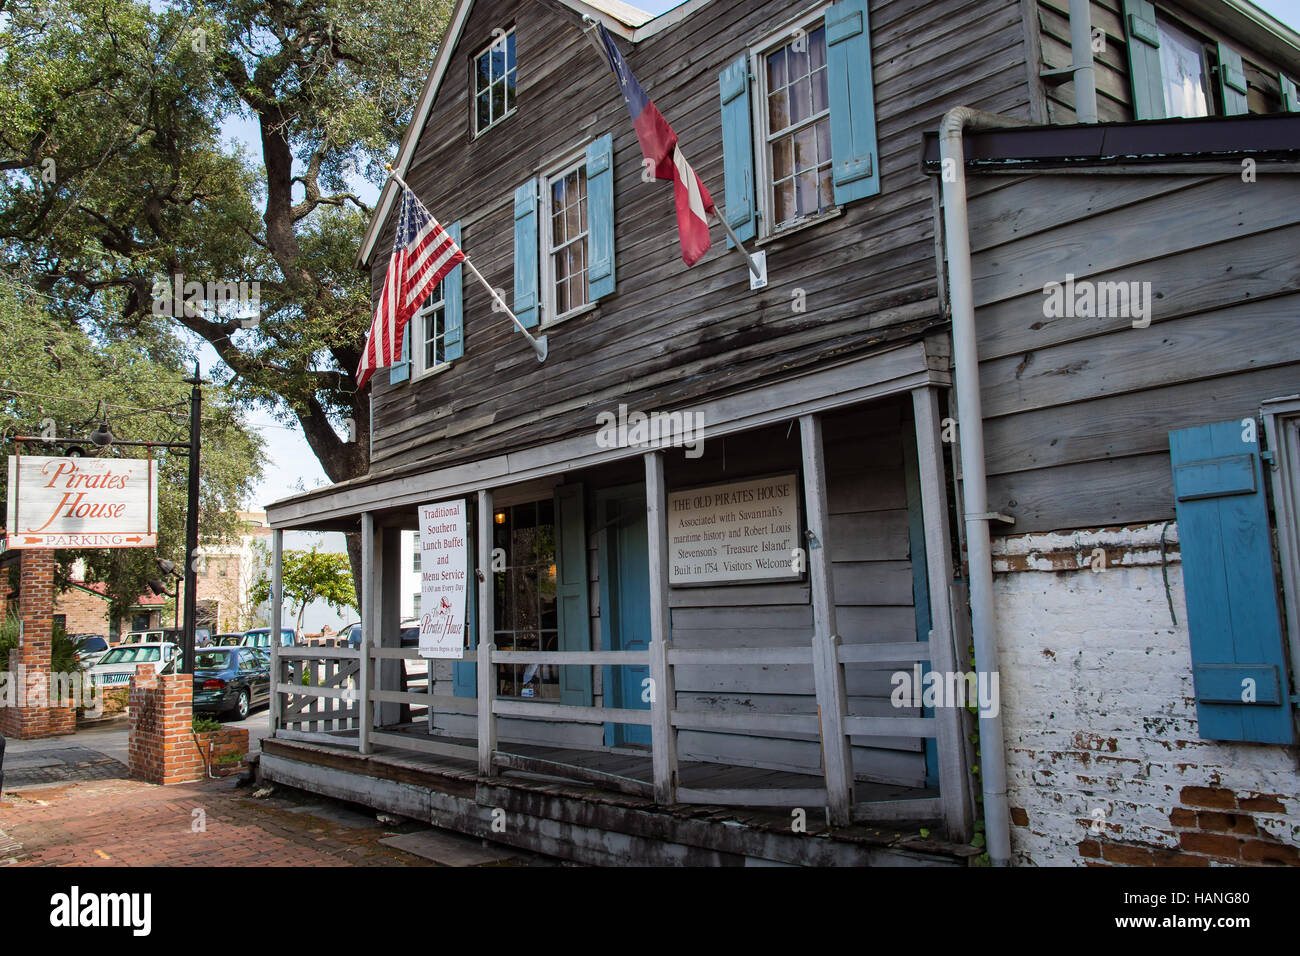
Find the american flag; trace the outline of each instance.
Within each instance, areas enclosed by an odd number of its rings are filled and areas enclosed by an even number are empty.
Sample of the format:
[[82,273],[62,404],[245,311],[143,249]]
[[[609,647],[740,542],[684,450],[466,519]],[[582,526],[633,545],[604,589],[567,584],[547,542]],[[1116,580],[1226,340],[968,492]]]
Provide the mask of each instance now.
[[690,267],[711,248],[707,215],[714,212],[715,206],[707,190],[684,156],[678,144],[677,135],[641,87],[604,26],[599,24],[599,33],[609,64],[616,76],[637,133],[644,157],[650,161],[656,178],[673,181],[677,216],[683,261]]
[[450,270],[465,259],[464,253],[446,231],[419,201],[409,189],[405,188],[394,243],[381,297],[373,319],[357,374],[358,389],[364,386],[376,369],[392,365],[400,360],[403,338],[407,324],[431,291]]

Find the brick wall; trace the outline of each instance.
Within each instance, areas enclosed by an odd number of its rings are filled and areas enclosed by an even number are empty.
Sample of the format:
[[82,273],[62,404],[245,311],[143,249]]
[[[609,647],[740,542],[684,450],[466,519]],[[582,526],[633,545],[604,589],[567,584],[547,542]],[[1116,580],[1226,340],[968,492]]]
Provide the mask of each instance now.
[[192,675],[184,674],[157,676],[150,665],[140,665],[131,681],[129,696],[129,715],[128,766],[131,774],[150,782],[167,785],[203,779],[207,773],[205,758],[214,759],[226,753],[246,753],[248,748],[248,730],[232,728],[195,736],[192,726]]
[[[995,547],[1001,702],[1007,754],[1014,862],[1021,864],[1127,865],[1300,864],[1300,777],[1295,748],[1201,740],[1198,732],[1176,527],[1166,532],[1166,567],[1177,625],[1172,622],[1160,562],[1159,527],[1002,538]],[[1105,569],[1090,570],[1099,547],[1106,553]]]
[[70,707],[50,707],[48,699],[54,605],[54,551],[45,549],[22,551],[19,591],[19,615],[23,625],[22,643],[10,652],[8,664],[11,673],[25,675],[29,689],[42,696],[34,703],[29,695],[27,706],[0,707],[0,734],[21,739],[31,739],[72,733],[75,729],[75,709]]
[[110,624],[108,615],[109,603],[106,599],[76,587],[73,587],[57,596],[53,613],[65,615],[65,629],[68,634],[85,633],[94,633],[109,636]]

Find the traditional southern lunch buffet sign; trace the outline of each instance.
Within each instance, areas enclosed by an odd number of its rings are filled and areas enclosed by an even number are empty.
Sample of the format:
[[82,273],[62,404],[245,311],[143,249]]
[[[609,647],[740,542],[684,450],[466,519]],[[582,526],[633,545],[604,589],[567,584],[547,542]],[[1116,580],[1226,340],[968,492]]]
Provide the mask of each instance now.
[[672,585],[739,583],[800,579],[806,564],[801,550],[797,475],[793,473],[671,492],[667,496],[670,579]]
[[86,548],[155,547],[157,542],[157,481],[156,462],[145,459],[46,457],[40,456],[9,456],[6,538],[6,548]]
[[467,556],[467,503],[462,499],[419,506],[419,546],[421,553],[421,612],[419,628],[419,654],[427,658],[463,658],[468,587],[470,579]]

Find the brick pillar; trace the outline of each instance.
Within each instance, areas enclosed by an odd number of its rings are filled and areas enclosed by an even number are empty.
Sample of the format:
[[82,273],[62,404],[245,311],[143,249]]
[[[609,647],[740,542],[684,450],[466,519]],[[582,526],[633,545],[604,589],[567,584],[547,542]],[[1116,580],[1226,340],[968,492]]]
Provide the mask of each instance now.
[[19,706],[0,708],[0,733],[20,739],[30,739],[72,733],[75,729],[75,707],[50,705],[49,701],[54,597],[55,551],[48,549],[27,549],[21,555],[19,594],[19,614],[23,627],[21,644],[11,652],[8,664],[15,683],[20,685],[24,696]]
[[206,774],[205,764],[195,742],[192,730],[192,675],[186,674],[157,676],[150,665],[140,665],[130,685],[129,749],[128,766],[131,774],[150,782],[166,785],[203,779]]

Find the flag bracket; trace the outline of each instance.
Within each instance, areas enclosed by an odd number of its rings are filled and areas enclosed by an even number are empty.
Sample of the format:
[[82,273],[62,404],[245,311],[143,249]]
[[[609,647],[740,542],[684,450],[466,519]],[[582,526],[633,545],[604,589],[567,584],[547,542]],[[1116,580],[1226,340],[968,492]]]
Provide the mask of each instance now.
[[[505,312],[524,336],[534,351],[539,363],[545,362],[548,355],[548,344],[546,335],[534,337],[520,321],[495,288],[491,286],[464,252],[462,246],[463,263],[488,292],[494,301],[494,309]],[[414,192],[398,173],[388,164],[389,178],[403,189],[414,194]]]

